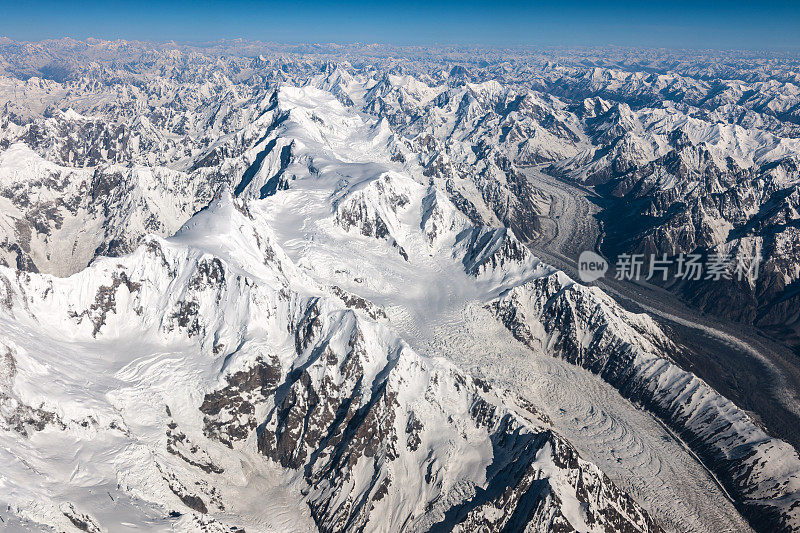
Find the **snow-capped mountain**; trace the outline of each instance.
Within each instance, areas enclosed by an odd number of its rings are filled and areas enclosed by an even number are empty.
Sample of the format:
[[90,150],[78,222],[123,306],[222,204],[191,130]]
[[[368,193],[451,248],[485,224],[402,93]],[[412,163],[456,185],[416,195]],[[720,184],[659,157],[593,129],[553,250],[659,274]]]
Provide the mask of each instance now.
[[[248,529],[393,530],[508,528],[547,531],[560,527],[590,531],[625,528],[635,531],[660,531],[651,517],[556,432],[534,406],[467,376],[441,359],[420,356],[385,325],[372,319],[361,300],[319,286],[294,264],[276,242],[263,215],[225,193],[192,219],[171,239],[148,238],[132,255],[103,259],[68,279],[3,270],[3,448],[9,468],[4,475],[5,524],[21,528],[74,526],[90,531],[119,530],[140,525],[152,530],[244,527]],[[287,491],[276,502],[257,503],[279,490]]]
[[[0,437],[7,470],[1,476],[0,521],[11,530],[79,530],[422,531],[790,531],[800,528],[800,458],[794,447],[686,367],[691,351],[648,315],[631,313],[598,288],[582,286],[536,257],[527,245],[545,235],[558,200],[525,169],[531,165],[600,193],[606,251],[683,252],[720,249],[768,255],[762,286],[677,286],[707,310],[732,293],[744,303],[718,309],[744,320],[790,326],[800,258],[792,247],[797,216],[796,61],[779,57],[666,58],[583,51],[559,57],[531,52],[466,54],[458,50],[308,49],[225,42],[204,48],[119,42],[65,40],[39,43],[0,42]],[[769,303],[747,303],[754,293]]]
[[625,104],[612,104],[601,99],[585,101],[585,120],[597,147],[572,158],[553,163],[549,171],[593,186],[610,200],[602,217],[608,236],[603,240],[606,251],[612,257],[624,252],[674,256],[682,253],[721,254],[733,257],[761,257],[763,261],[756,280],[732,280],[721,283],[694,282],[677,284],[674,288],[703,310],[770,329],[790,331],[797,326],[795,285],[798,278],[797,232],[800,140],[757,129],[746,129],[738,124],[716,123],[687,116],[673,108],[633,110]]

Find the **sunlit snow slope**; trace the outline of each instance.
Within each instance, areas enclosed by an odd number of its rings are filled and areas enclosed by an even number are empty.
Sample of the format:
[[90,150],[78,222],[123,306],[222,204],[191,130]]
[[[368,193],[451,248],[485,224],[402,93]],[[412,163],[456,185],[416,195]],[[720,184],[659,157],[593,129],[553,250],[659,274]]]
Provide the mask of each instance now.
[[[368,118],[321,89],[285,87],[261,102],[246,135],[257,142],[239,157],[241,180],[220,187],[210,205],[190,218],[171,238],[148,236],[126,256],[95,259],[90,266],[64,279],[0,266],[0,448],[6,467],[0,474],[0,517],[9,529],[157,530],[340,531],[522,530],[531,531],[743,531],[749,523],[764,531],[800,528],[800,459],[789,445],[770,437],[742,411],[670,359],[678,348],[650,317],[628,313],[600,291],[582,286],[535,258],[509,228],[482,226],[460,211],[447,193],[403,156],[407,148],[383,119]],[[136,180],[119,201],[133,201],[174,224],[185,212],[160,212],[159,189]],[[6,181],[27,165],[44,166],[55,177],[65,172],[15,144],[7,149]],[[193,191],[182,210],[203,195]],[[141,220],[126,220],[140,232]]]

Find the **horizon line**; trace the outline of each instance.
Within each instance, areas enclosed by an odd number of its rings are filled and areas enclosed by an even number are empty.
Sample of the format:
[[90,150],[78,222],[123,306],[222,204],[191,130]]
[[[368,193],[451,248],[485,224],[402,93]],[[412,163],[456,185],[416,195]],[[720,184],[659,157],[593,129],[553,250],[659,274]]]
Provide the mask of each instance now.
[[540,50],[555,49],[591,51],[611,49],[645,51],[696,52],[796,52],[800,53],[800,45],[779,45],[755,47],[656,46],[646,45],[616,44],[612,43],[602,44],[530,43],[501,43],[457,41],[402,43],[394,43],[386,41],[358,41],[262,40],[243,37],[223,37],[216,39],[205,39],[195,40],[173,39],[107,38],[90,36],[83,38],[78,38],[67,35],[37,39],[17,39],[4,35],[0,35],[0,45],[11,43],[30,44],[56,43],[66,41],[89,44],[90,42],[105,43],[123,42],[136,44],[202,48],[209,48],[216,45],[234,43],[266,46],[370,47],[384,47],[392,49],[412,49],[416,48],[429,49],[464,48],[495,50]]

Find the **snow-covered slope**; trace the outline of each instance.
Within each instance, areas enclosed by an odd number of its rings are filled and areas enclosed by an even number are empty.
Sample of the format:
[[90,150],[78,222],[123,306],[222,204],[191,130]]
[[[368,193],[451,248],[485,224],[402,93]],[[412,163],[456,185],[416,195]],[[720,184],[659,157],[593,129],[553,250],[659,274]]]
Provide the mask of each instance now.
[[[5,523],[18,527],[53,526],[116,531],[139,526],[152,530],[245,527],[249,530],[298,529],[390,531],[488,527],[547,531],[561,527],[594,532],[620,527],[636,531],[659,530],[652,519],[593,465],[584,461],[533,407],[464,374],[443,360],[419,355],[385,326],[372,320],[364,310],[353,310],[298,269],[276,243],[263,218],[225,192],[169,240],[151,237],[131,255],[99,261],[67,279],[2,270],[3,426]],[[274,499],[279,488],[291,491]]]
[[[754,524],[780,524],[784,529],[797,527],[798,516],[793,506],[800,496],[800,458],[790,445],[768,437],[746,414],[701,381],[673,363],[670,356],[679,350],[650,318],[629,314],[597,289],[584,288],[542,264],[508,230],[476,227],[445,197],[437,191],[389,168],[394,165],[384,148],[383,137],[364,124],[360,141],[323,132],[329,151],[314,161],[319,171],[291,182],[288,189],[267,199],[265,207],[288,251],[321,282],[332,283],[367,299],[414,314],[412,321],[424,323],[453,304],[453,291],[461,297],[482,300],[513,334],[536,352],[556,355],[600,374],[628,398],[652,411],[672,427],[718,476]],[[306,90],[305,97],[287,104],[317,109],[331,96]],[[300,134],[290,118],[282,127],[290,135]],[[379,264],[366,260],[365,249],[382,258]],[[449,277],[447,292],[433,288]],[[311,156],[299,148],[295,155],[299,161]],[[359,157],[378,162],[365,168]],[[296,239],[298,226],[303,228],[304,239]],[[306,141],[295,138],[295,146],[307,146]],[[694,398],[694,404],[685,405],[686,398]]]
[[[7,469],[0,473],[0,521],[10,530],[131,530],[518,531],[745,531],[749,524],[762,532],[800,528],[800,459],[793,447],[770,436],[750,416],[675,362],[681,348],[650,318],[625,311],[601,291],[581,286],[535,257],[525,244],[541,236],[555,200],[520,168],[548,164],[551,172],[592,185],[613,203],[605,214],[608,234],[657,252],[711,248],[769,250],[774,323],[790,315],[798,262],[791,243],[796,220],[796,88],[790,59],[648,58],[649,75],[630,57],[584,51],[561,59],[510,51],[473,57],[458,50],[298,49],[289,55],[249,43],[222,43],[205,49],[120,42],[0,43],[0,298],[0,447]],[[623,226],[620,212],[662,224]],[[744,81],[710,82],[737,69]]]
[[667,355],[679,351],[648,316],[630,315],[600,291],[578,285],[559,273],[517,287],[489,305],[491,310],[518,339],[535,349],[543,349],[594,372],[620,390],[623,395],[653,412],[673,428],[719,478],[754,524],[769,524],[779,530],[793,531],[800,527],[800,518],[795,510],[800,493],[800,458],[792,446],[770,436],[742,410],[716,392],[699,378],[679,368]]
[[612,257],[624,252],[674,256],[681,253],[721,254],[733,257],[762,257],[758,278],[754,281],[711,283],[704,281],[672,284],[671,288],[702,309],[727,318],[760,325],[783,336],[797,326],[795,282],[798,278],[796,241],[798,220],[797,198],[799,182],[800,141],[755,128],[692,117],[673,105],[635,110],[627,105],[594,98],[585,100],[580,112],[596,147],[550,165],[548,172],[595,186],[609,201],[601,216],[607,233],[604,252]]

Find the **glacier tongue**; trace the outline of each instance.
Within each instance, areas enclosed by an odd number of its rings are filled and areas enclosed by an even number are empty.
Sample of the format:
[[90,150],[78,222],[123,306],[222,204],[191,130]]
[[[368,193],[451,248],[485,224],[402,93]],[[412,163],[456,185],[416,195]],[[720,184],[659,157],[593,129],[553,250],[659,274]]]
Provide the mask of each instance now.
[[[712,473],[703,482],[722,500],[711,505],[700,501],[690,502],[686,513],[679,513],[665,493],[680,494],[680,486],[646,487],[627,480],[645,500],[668,501],[670,509],[661,508],[675,527],[701,527],[687,515],[716,513],[730,504],[726,499],[731,497],[755,523],[772,522],[791,528],[797,517],[792,504],[798,497],[796,470],[797,454],[786,444],[768,437],[747,415],[701,381],[673,365],[670,355],[679,350],[650,318],[625,312],[599,290],[584,288],[539,262],[508,230],[476,227],[436,191],[404,173],[378,168],[371,181],[363,179],[362,168],[348,159],[351,140],[330,143],[319,172],[293,182],[288,190],[260,204],[290,256],[320,282],[332,283],[381,306],[412,344],[427,352],[449,351],[441,339],[424,340],[437,326],[448,336],[459,330],[460,314],[478,303],[498,319],[535,354],[555,355],[600,374],[626,397],[646,407],[673,429],[667,431],[655,425],[654,434],[672,441],[674,432],[686,439],[691,454],[678,443],[670,452],[686,459],[658,457],[677,471],[689,467],[698,453]],[[455,353],[454,359],[478,366],[478,371],[499,378],[487,356],[470,359]],[[675,398],[691,397],[696,392],[702,396],[695,413],[684,412]],[[741,443],[744,448],[728,445],[714,433],[728,427],[728,438]],[[537,303],[533,309],[517,302],[521,294]],[[325,182],[335,202],[323,202]],[[730,510],[720,512],[718,520],[731,520]],[[778,447],[783,454],[769,454],[767,450]],[[380,256],[379,262],[365,261],[368,256]],[[728,527],[746,527],[734,519]],[[455,351],[470,352],[456,343]],[[342,205],[348,207],[343,224]],[[521,382],[508,385],[518,391]],[[640,370],[640,377],[625,378]],[[393,252],[400,246],[405,255]],[[576,386],[573,395],[583,394]],[[311,157],[299,151],[297,157]],[[312,195],[320,200],[307,202]],[[465,344],[476,342],[464,337]],[[302,223],[295,217],[302,212]]]
[[[259,204],[249,205],[224,191],[171,239],[150,238],[130,256],[97,259],[92,266],[66,279],[2,269],[3,393],[4,454],[16,450],[3,477],[9,524],[79,525],[95,530],[241,527],[257,530],[318,528],[330,531],[368,526],[372,530],[524,526],[543,531],[562,526],[591,531],[620,526],[639,531],[659,530],[650,517],[552,429],[534,407],[468,377],[443,360],[421,356],[388,329],[360,310],[352,311],[296,267],[278,245]],[[297,496],[271,497],[287,485]],[[267,507],[254,507],[266,497]]]
[[[600,291],[581,286],[537,259],[520,241],[539,231],[532,221],[548,202],[537,193],[510,194],[527,187],[508,158],[534,163],[578,154],[587,141],[558,98],[507,92],[497,82],[459,84],[439,91],[413,79],[389,74],[369,88],[337,67],[309,85],[239,95],[235,87],[201,105],[189,129],[208,128],[215,138],[166,139],[142,116],[108,148],[136,152],[142,142],[152,157],[131,168],[112,165],[113,155],[12,144],[3,152],[0,179],[14,194],[0,217],[2,235],[24,235],[32,214],[46,214],[25,249],[3,249],[3,260],[70,277],[0,267],[0,446],[9,469],[1,475],[0,516],[11,528],[76,527],[88,530],[325,530],[480,530],[577,531],[746,530],[733,504],[761,528],[798,528],[799,458],[789,445],[767,436],[745,413],[669,359],[678,348],[650,318],[625,312]],[[68,111],[42,121],[42,127],[72,135],[95,119]],[[506,109],[504,123],[478,124],[492,106]],[[421,117],[400,137],[402,115],[417,105]],[[619,125],[638,130],[632,110],[620,106]],[[632,147],[649,159],[657,153],[628,135]],[[728,136],[693,123],[693,135]],[[508,130],[477,153],[470,150],[498,131]],[[481,165],[478,174],[461,174],[464,165]],[[37,200],[29,212],[20,212],[30,196]],[[431,131],[448,138],[446,150]],[[516,140],[537,131],[522,147]]]

